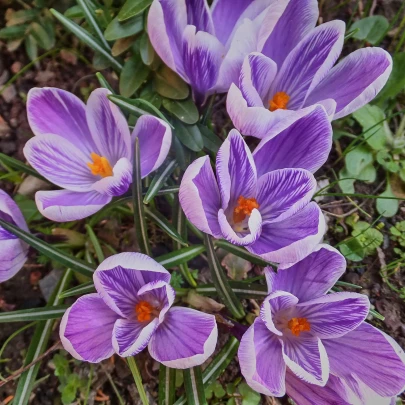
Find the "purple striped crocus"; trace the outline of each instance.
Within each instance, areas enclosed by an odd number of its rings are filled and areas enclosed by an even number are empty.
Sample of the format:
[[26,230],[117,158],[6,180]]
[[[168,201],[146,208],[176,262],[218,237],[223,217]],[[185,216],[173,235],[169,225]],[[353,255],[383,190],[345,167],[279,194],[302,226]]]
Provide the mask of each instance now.
[[[259,164],[263,158],[261,153],[254,157],[242,137],[236,130],[232,130],[219,150],[216,161],[216,178],[208,156],[199,158],[188,167],[181,182],[179,196],[182,207],[189,221],[202,231],[217,238],[224,238],[233,244],[245,246],[251,252],[278,263],[294,263],[309,254],[320,241],[324,233],[325,227],[323,215],[315,202],[310,202],[316,187],[316,182],[312,173],[299,167],[300,161],[300,153],[297,147],[296,162],[293,157],[290,161],[269,144],[262,146],[269,151],[268,162],[272,161],[271,156],[275,156],[274,165],[266,162],[262,169]],[[283,151],[284,145],[280,136],[280,143],[275,138],[275,144]],[[317,113],[323,113],[321,107]],[[328,120],[323,112],[324,120]]]
[[346,265],[344,257],[335,249],[327,245],[321,245],[303,260],[286,269],[276,273],[268,267],[265,271],[269,294],[262,304],[260,315],[242,338],[238,355],[242,372],[247,382],[253,389],[266,395],[283,396],[287,392],[299,405],[343,404],[356,404],[348,401],[346,395],[356,396],[362,405],[370,397],[384,397],[388,404],[392,397],[403,391],[405,384],[405,356],[403,351],[390,337],[364,321],[369,311],[369,302],[367,297],[360,294],[344,292],[328,294],[328,292],[344,272]]
[[39,210],[46,217],[52,220],[61,222],[81,219],[93,214],[110,202],[113,197],[122,195],[127,191],[132,181],[133,142],[137,137],[140,143],[141,169],[142,178],[157,169],[164,161],[170,148],[172,136],[170,127],[164,121],[152,116],[140,116],[131,135],[125,118],[116,105],[108,100],[109,91],[105,89],[98,89],[92,92],[86,105],[78,98],[69,92],[54,88],[34,88],[28,93],[27,110],[29,123],[35,136],[27,142],[24,151],[26,159],[38,172],[50,181],[63,189],[54,191],[40,191],[36,193],[36,202]]
[[122,253],[110,257],[103,261],[96,270],[93,277],[97,293],[82,296],[65,312],[60,327],[60,335],[64,348],[76,359],[97,363],[117,353],[121,357],[134,356],[148,346],[150,355],[157,361],[169,367],[182,369],[202,364],[214,351],[217,340],[217,326],[214,316],[190,308],[172,307],[175,297],[175,291],[170,285],[170,273],[148,256],[138,253]]
[[[11,233],[0,226],[0,282],[6,281],[13,277],[23,266],[26,261],[29,248],[27,244]],[[29,231],[25,220],[19,208],[12,198],[7,193],[0,189],[0,218],[5,221],[17,226],[27,232]]]
[[[300,109],[316,104],[322,104],[327,111],[330,119],[337,119],[352,113],[372,100],[387,82],[392,68],[392,57],[381,48],[366,48],[355,51],[333,67],[342,50],[345,32],[345,23],[337,20],[322,24],[309,32],[292,46],[281,49],[281,46],[274,46],[275,34],[271,33],[260,53],[254,52],[245,57],[238,81],[231,85],[227,98],[227,110],[236,128],[243,134],[262,138],[270,135],[275,131],[283,129]],[[287,38],[288,45],[292,45],[289,36],[295,34],[294,21],[300,17],[303,9],[299,6],[291,12],[294,16],[290,22],[291,32],[288,28],[284,34]]]

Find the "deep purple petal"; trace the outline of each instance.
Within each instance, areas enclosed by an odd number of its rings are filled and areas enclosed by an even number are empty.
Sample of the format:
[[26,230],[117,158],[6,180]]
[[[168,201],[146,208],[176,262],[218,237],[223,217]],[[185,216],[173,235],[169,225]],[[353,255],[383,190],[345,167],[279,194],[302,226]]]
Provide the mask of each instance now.
[[98,211],[110,202],[112,198],[106,195],[102,195],[95,191],[83,192],[77,192],[66,190],[56,190],[52,191],[38,191],[35,196],[37,207],[41,214],[47,218],[57,222],[65,222],[77,220],[85,218],[93,214]]
[[326,162],[332,145],[332,128],[325,110],[318,104],[305,115],[299,118],[287,128],[269,139],[263,139],[253,153],[259,177],[268,172],[279,169],[288,168],[300,168],[315,172]]
[[217,238],[222,236],[218,221],[218,212],[221,206],[219,191],[217,184],[210,162],[209,156],[205,156],[194,161],[186,170],[182,179],[179,192],[179,199],[183,210],[189,221],[199,229],[204,232],[212,235]]
[[281,396],[285,395],[285,382],[286,366],[282,356],[282,350],[281,345],[277,337],[269,331],[264,323],[260,318],[256,318],[254,323],[243,336],[241,342],[238,353],[239,362],[242,374],[251,388],[265,395],[274,396]]
[[276,273],[270,268],[265,269],[266,279],[269,293],[280,290],[289,292],[297,297],[301,303],[320,297],[327,293],[336,282],[342,275],[346,268],[346,262],[344,256],[336,249],[328,245],[323,244],[315,248],[314,252],[292,266]]
[[133,131],[132,136],[133,140],[139,138],[141,174],[142,178],[146,177],[150,173],[158,169],[165,160],[169,152],[172,140],[172,132],[170,126],[165,121],[150,115],[142,115],[138,120]]
[[192,25],[196,27],[197,31],[203,31],[214,35],[214,28],[210,10],[209,9],[208,4],[206,0],[185,0],[187,11],[187,24]]
[[336,65],[316,87],[311,93],[305,103],[306,105],[310,105],[326,99],[331,99],[335,100],[337,104],[334,119],[341,118],[357,110],[372,100],[379,92],[383,87],[387,81],[392,69],[392,59],[389,53],[380,48],[366,48],[357,50],[346,57],[343,61]]
[[153,336],[149,344],[149,351],[152,358],[168,367],[183,369],[200,365],[211,356],[215,349],[218,334],[217,327],[214,316],[190,308],[174,307],[167,312],[163,323],[161,323]]
[[62,319],[60,327],[60,335],[63,346],[72,356],[79,360],[83,360],[94,363],[97,363],[113,355],[114,351],[112,344],[112,334],[114,325],[119,316],[107,306],[101,298],[96,294],[90,294],[81,297],[66,311]]
[[258,179],[257,186],[257,195],[256,199],[258,203],[263,222],[278,222],[290,217],[303,208],[310,202],[312,197],[316,190],[316,181],[313,175],[308,171],[301,169],[281,169],[269,172]]
[[324,340],[325,347],[330,361],[331,372],[336,375],[344,379],[349,379],[354,376],[360,380],[381,396],[388,397],[394,396],[402,392],[405,387],[405,356],[404,352],[392,338],[376,328],[366,323],[362,323],[358,328],[337,339],[332,339]]

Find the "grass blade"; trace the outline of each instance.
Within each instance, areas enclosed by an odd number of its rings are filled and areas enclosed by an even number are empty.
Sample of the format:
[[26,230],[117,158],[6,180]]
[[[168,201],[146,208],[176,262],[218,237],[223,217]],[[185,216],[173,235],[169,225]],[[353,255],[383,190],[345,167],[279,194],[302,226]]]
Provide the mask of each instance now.
[[152,181],[143,200],[146,205],[156,196],[159,191],[164,185],[169,176],[171,175],[177,166],[176,160],[172,160],[162,169],[157,172]]
[[113,93],[113,94],[115,93],[111,86],[106,79],[102,74],[103,73],[98,72],[97,71],[96,76],[99,82],[102,87],[107,89]]
[[135,361],[134,357],[131,356],[127,358],[127,362],[132,374],[137,388],[143,405],[149,405],[149,404],[144,388],[142,384],[142,381],[140,373]]
[[86,230],[90,240],[94,248],[97,258],[100,264],[103,260],[104,262],[105,257],[99,241],[94,231],[90,225],[86,223],[85,228]]
[[0,323],[13,322],[38,321],[42,320],[57,319],[62,317],[68,307],[64,305],[57,306],[27,309],[0,313]]
[[158,401],[158,405],[172,405],[175,400],[175,393],[176,389],[175,384],[175,378],[176,370],[165,366],[162,364],[160,364],[159,375],[159,384]]
[[35,170],[17,159],[13,158],[2,153],[0,153],[0,162],[4,164],[7,168],[8,166],[16,171],[20,171],[29,175],[31,175],[37,178],[47,182],[49,183],[49,181],[43,177]]
[[60,293],[59,298],[61,299],[73,296],[82,295],[95,292],[95,287],[93,281],[88,282],[67,290]]
[[198,256],[205,251],[205,245],[192,245],[194,246],[187,247],[155,258],[156,261],[166,268],[171,268],[179,265],[183,263],[186,263],[191,260]]
[[[266,285],[257,284],[239,281],[228,280],[229,284],[232,290],[238,298],[251,299],[264,299],[268,294],[268,290]],[[204,285],[199,285],[196,289],[196,293],[207,296],[215,296],[218,294],[214,284],[206,284]]]
[[184,382],[187,400],[188,405],[203,405],[207,404],[205,396],[204,388],[201,370],[200,366],[192,368],[183,370]]

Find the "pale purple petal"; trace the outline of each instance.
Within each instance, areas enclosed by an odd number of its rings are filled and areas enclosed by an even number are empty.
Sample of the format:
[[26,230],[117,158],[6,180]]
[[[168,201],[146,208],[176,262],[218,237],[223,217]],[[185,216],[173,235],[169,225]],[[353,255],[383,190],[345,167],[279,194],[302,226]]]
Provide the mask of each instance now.
[[187,24],[192,25],[196,27],[197,31],[203,31],[214,35],[214,28],[210,10],[209,9],[208,4],[206,0],[185,0],[187,11]]
[[65,222],[77,220],[85,218],[93,214],[101,209],[111,201],[112,197],[107,195],[102,195],[95,191],[83,192],[77,192],[66,190],[56,190],[52,191],[38,191],[35,196],[35,199],[38,209],[44,217],[57,222]]
[[324,340],[325,347],[330,361],[331,372],[336,375],[344,379],[349,379],[354,376],[360,380],[381,396],[388,397],[394,396],[402,392],[405,387],[405,356],[404,352],[392,338],[376,328],[366,323],[362,323],[358,328],[337,339],[332,339]]
[[91,153],[96,151],[96,147],[91,136],[86,119],[86,106],[80,99],[71,93],[61,89],[45,87],[46,88],[34,88],[29,91],[27,97],[27,114],[29,123],[32,130],[35,135],[51,134],[59,135],[74,144],[80,146],[80,150],[89,155]]
[[267,138],[263,139],[253,153],[253,155],[259,177],[268,172],[279,169],[288,168],[300,168],[315,172],[326,162],[332,145],[332,129],[327,115],[322,106],[317,105],[302,117],[298,117],[298,119],[287,128],[269,139]]
[[205,156],[194,161],[186,170],[182,179],[179,192],[179,199],[183,210],[189,221],[199,229],[204,232],[212,235],[217,238],[222,236],[218,221],[218,212],[221,207],[220,197],[217,184],[210,162],[209,156]]
[[113,310],[123,317],[129,317],[133,316],[135,306],[138,301],[138,290],[146,284],[157,280],[161,280],[167,283],[170,281],[170,274],[160,265],[148,256],[138,253],[121,253],[110,257],[105,260],[99,265],[94,274],[93,278],[96,289],[107,305]]
[[[28,232],[29,230],[23,215],[20,209],[13,199],[4,191],[0,189],[0,214],[3,219],[16,225],[24,230]],[[2,232],[6,232],[0,228],[0,236]],[[14,237],[12,234],[8,233],[10,237]]]
[[126,120],[118,107],[106,97],[111,93],[108,89],[100,88],[95,90],[91,93],[87,103],[86,111],[86,115],[89,128],[100,155],[107,158],[111,166],[115,165],[120,158],[125,158],[130,159],[132,154],[131,140],[129,128]]
[[263,225],[261,236],[253,245],[248,246],[248,250],[270,261],[278,263],[294,263],[301,260],[313,251],[315,247],[319,244],[325,232],[325,221],[322,213],[316,203],[312,202],[306,206],[306,207],[289,218],[283,221]]
[[293,50],[287,57],[284,62],[271,89],[272,96],[278,92],[285,92],[290,98],[287,107],[289,109],[298,109],[302,107],[307,96],[312,90],[325,76],[332,67],[340,54],[344,40],[345,24],[341,21],[336,20],[320,25],[309,33]]
[[86,164],[91,161],[91,157],[82,152],[82,149],[77,147],[61,136],[49,134],[44,134],[32,138],[27,142],[24,148],[24,154],[31,166],[47,179],[60,187],[68,189],[72,191],[89,191],[92,185],[98,178],[92,174],[90,169]]
[[167,312],[163,323],[161,323],[149,343],[149,351],[152,358],[168,367],[183,369],[200,365],[210,357],[214,351],[216,346],[218,333],[215,318],[213,315],[208,314],[188,308],[174,307]]
[[257,195],[256,199],[258,203],[263,222],[278,222],[288,218],[303,208],[310,202],[312,197],[316,190],[316,181],[313,175],[308,171],[301,169],[281,169],[269,172],[258,179],[257,186]]
[[278,338],[268,330],[265,324],[260,318],[256,318],[254,323],[242,337],[238,353],[239,362],[242,374],[245,378],[247,383],[256,391],[268,396],[281,396],[285,395],[285,382],[286,366],[282,354],[282,348]]
[[[14,237],[5,239],[4,236],[0,238],[1,247],[0,256],[0,283],[8,280],[18,273],[24,265],[27,259],[28,252],[29,248],[27,244],[23,242],[19,239]],[[2,228],[0,226],[0,236],[2,232]]]
[[112,356],[115,353],[112,345],[112,334],[115,322],[120,317],[107,306],[101,298],[96,293],[86,295],[81,297],[65,312],[60,325],[60,336],[64,349],[68,351],[76,359],[90,362],[97,363]]
[[392,59],[389,53],[380,48],[366,48],[357,50],[349,55],[341,62],[337,64],[315,88],[306,100],[305,104],[310,105],[329,98],[335,100],[337,104],[334,119],[341,118],[357,110],[375,98],[387,81],[392,69]]
[[170,126],[165,121],[150,115],[142,115],[138,120],[133,131],[132,135],[133,141],[137,137],[139,140],[141,173],[142,179],[150,173],[158,169],[165,160],[169,152],[172,140],[172,132]]
[[325,244],[323,244],[316,247],[313,253],[286,269],[275,273],[269,266],[265,270],[265,274],[269,292],[281,290],[289,292],[297,297],[300,302],[305,302],[322,296],[328,292],[342,275],[346,268],[346,261],[343,255],[337,249]]

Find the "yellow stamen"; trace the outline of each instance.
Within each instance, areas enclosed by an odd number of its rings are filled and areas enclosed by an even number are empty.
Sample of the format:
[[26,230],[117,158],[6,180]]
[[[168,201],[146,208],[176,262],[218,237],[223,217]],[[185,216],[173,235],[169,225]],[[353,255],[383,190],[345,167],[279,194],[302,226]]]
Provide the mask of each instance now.
[[148,302],[144,301],[140,301],[135,307],[135,311],[137,315],[137,320],[140,322],[144,322],[149,321],[151,320],[151,316],[154,309]]
[[238,204],[235,208],[233,214],[233,219],[235,223],[237,223],[241,222],[245,219],[247,215],[251,215],[251,213],[253,209],[257,209],[259,208],[259,204],[257,202],[255,198],[246,198],[242,196],[240,196],[237,202]]
[[295,336],[299,336],[301,332],[308,331],[312,330],[311,329],[310,323],[308,322],[306,318],[292,318],[288,323],[288,327]]
[[98,175],[104,178],[105,177],[111,176],[113,175],[113,171],[111,166],[107,158],[99,155],[95,153],[91,153],[91,158],[93,162],[88,162],[87,164],[90,169],[92,174],[94,175]]
[[269,109],[270,111],[274,111],[280,109],[286,110],[290,97],[287,93],[283,92],[277,92],[274,96],[272,100],[269,101]]

